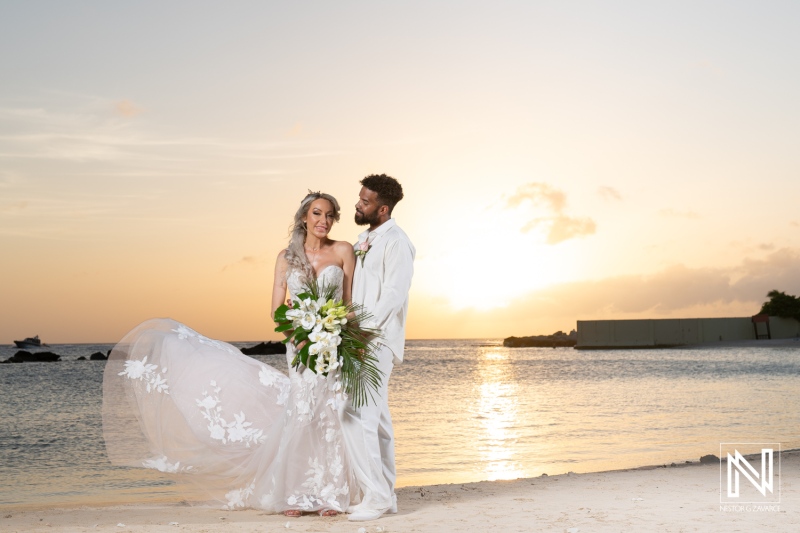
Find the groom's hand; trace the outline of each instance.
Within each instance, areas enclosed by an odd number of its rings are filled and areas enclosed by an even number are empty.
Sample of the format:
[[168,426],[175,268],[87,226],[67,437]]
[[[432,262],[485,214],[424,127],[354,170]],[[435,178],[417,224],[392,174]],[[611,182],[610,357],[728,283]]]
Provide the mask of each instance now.
[[379,336],[376,332],[367,331],[363,331],[363,338],[365,342],[371,342]]

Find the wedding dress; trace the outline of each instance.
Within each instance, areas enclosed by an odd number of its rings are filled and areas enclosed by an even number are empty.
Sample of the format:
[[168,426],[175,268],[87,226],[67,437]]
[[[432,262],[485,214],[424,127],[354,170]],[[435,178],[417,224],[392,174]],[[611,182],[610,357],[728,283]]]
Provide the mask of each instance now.
[[[296,509],[303,511],[330,509],[344,512],[355,499],[358,490],[344,450],[339,414],[344,402],[336,375],[320,376],[306,369],[298,371],[290,367],[289,375],[245,355],[232,345],[208,338],[171,319],[151,319],[136,327],[112,350],[105,369],[103,388],[103,428],[109,460],[116,465],[145,467],[179,475],[191,481],[205,493],[205,499],[220,502],[225,509],[256,508],[272,512]],[[334,264],[320,272],[318,283],[339,286],[339,299],[345,273]],[[286,281],[292,296],[302,292],[301,276],[293,270]],[[287,362],[294,358],[293,346],[287,345]]]

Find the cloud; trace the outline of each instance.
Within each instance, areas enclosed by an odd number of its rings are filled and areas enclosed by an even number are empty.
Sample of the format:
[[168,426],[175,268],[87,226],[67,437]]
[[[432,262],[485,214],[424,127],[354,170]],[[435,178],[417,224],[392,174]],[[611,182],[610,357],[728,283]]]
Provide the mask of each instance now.
[[598,188],[597,193],[599,195],[605,200],[618,201],[622,200],[622,197],[618,190],[612,187],[606,186],[602,186]]
[[304,131],[304,128],[302,123],[301,122],[297,122],[286,134],[287,137],[297,137],[302,135]]
[[29,201],[20,201],[2,205],[0,205],[0,212],[7,212],[20,211],[25,209],[29,205]]
[[758,244],[758,249],[764,251],[772,251],[775,249],[775,245],[772,243],[763,243],[759,245]]
[[8,172],[4,172],[0,171],[0,188],[8,188],[12,186],[17,183],[18,179],[16,176]]
[[117,102],[114,107],[116,112],[123,117],[130,118],[141,114],[143,110],[137,106],[131,101],[126,99],[121,101]]
[[534,219],[528,222],[521,230],[524,234],[537,227],[545,227],[547,230],[547,237],[546,242],[549,244],[557,244],[573,238],[594,234],[596,231],[596,225],[594,221],[589,218],[575,218],[562,215],[556,215],[556,216]]
[[671,208],[667,208],[659,211],[660,216],[679,218],[683,218],[693,220],[698,220],[704,218],[699,214],[690,210],[676,210]]
[[240,259],[223,267],[221,273],[231,269],[242,267],[257,267],[265,263],[265,260],[262,258],[254,256],[245,256]]
[[508,207],[518,207],[523,201],[527,200],[537,205],[542,205],[556,212],[562,211],[566,204],[566,196],[564,192],[554,188],[546,183],[533,182],[523,185],[518,188],[516,193],[509,198],[508,203]]
[[573,217],[564,213],[567,201],[566,194],[548,184],[539,182],[532,182],[520,186],[517,190],[507,201],[507,207],[515,209],[527,201],[535,207],[541,208],[545,214],[530,220],[521,227],[521,233],[527,233],[536,228],[543,229],[546,233],[546,243],[552,245],[576,238],[596,233],[596,224],[592,219]]
[[763,259],[746,259],[738,265],[725,268],[692,268],[682,265],[674,265],[651,275],[643,276],[623,276],[596,281],[565,284],[544,290],[539,294],[564,310],[569,309],[574,313],[588,317],[603,315],[610,319],[617,313],[629,314],[648,313],[655,317],[672,314],[681,310],[700,307],[724,307],[735,302],[744,302],[752,305],[752,313],[755,314],[771,289],[784,290],[794,294],[800,291],[800,279],[796,274],[800,269],[800,251],[786,248],[775,251]]
[[[143,111],[129,100],[118,102],[107,100],[101,102],[80,100],[71,103],[68,112],[46,108],[28,108],[0,107],[0,159],[65,161],[84,165],[101,163],[103,172],[113,173],[120,170],[110,165],[122,165],[125,171],[148,171],[144,167],[150,166],[169,174],[187,175],[195,173],[202,162],[232,160],[233,165],[226,165],[225,176],[237,173],[233,167],[241,168],[243,161],[287,161],[335,156],[345,153],[341,150],[321,149],[296,140],[260,141],[193,136],[164,136],[148,130],[147,124],[127,119]],[[272,173],[285,172],[277,166],[267,170]],[[108,109],[114,109],[114,116],[109,120]],[[0,175],[0,187],[4,186]]]
[[723,268],[693,268],[683,265],[674,265],[649,275],[631,275],[564,283],[523,294],[504,308],[487,311],[472,309],[453,311],[446,302],[421,295],[412,299],[412,308],[409,313],[409,327],[417,338],[434,338],[438,331],[447,331],[450,335],[468,338],[539,334],[574,328],[577,320],[722,317],[731,316],[750,316],[758,312],[769,291],[775,289],[796,295],[800,294],[800,249],[783,248],[761,259],[746,259],[738,264]]

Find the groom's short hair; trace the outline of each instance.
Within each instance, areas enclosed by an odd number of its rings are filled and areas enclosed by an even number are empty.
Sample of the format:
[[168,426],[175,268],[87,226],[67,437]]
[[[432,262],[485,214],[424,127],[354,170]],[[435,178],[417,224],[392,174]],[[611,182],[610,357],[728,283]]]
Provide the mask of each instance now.
[[403,199],[403,192],[401,184],[394,178],[384,174],[374,174],[368,176],[361,180],[361,185],[376,193],[380,202],[388,206],[390,216],[393,209],[398,202]]

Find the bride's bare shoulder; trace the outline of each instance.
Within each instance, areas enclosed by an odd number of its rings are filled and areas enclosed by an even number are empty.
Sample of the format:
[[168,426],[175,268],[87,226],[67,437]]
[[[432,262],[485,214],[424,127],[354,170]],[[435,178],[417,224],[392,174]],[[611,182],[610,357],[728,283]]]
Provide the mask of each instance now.
[[339,255],[343,257],[349,255],[353,255],[354,252],[353,247],[351,244],[345,241],[334,241],[333,248],[337,255]]
[[276,262],[276,264],[281,265],[287,264],[287,259],[286,257],[287,251],[286,249],[282,249],[277,255]]

